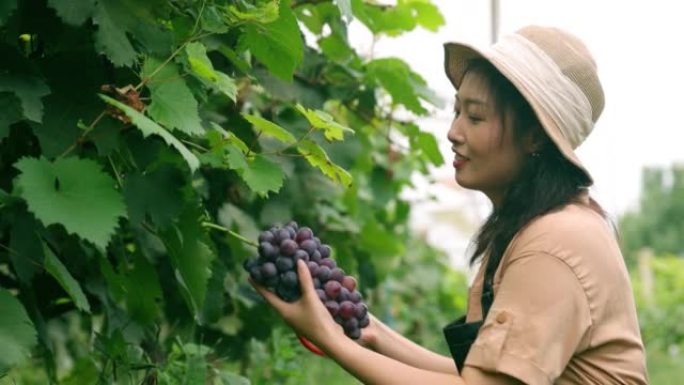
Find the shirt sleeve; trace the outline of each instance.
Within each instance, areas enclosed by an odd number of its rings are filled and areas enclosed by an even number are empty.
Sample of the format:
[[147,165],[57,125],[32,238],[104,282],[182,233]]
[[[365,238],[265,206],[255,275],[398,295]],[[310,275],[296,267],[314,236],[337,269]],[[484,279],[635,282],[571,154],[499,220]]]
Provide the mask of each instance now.
[[505,268],[490,311],[468,355],[465,364],[486,371],[507,374],[527,384],[552,384],[560,375],[575,352],[581,347],[591,325],[591,319],[588,301],[580,281],[570,267],[558,257],[538,251],[516,259]]

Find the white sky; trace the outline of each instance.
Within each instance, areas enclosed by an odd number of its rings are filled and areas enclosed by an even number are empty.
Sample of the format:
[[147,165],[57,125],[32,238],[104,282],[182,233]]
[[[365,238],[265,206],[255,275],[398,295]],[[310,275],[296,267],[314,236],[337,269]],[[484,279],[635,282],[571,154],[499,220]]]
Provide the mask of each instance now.
[[[594,55],[606,97],[606,106],[593,132],[577,152],[595,179],[594,196],[614,218],[638,204],[641,167],[656,165],[667,166],[675,162],[684,163],[684,124],[679,112],[684,110],[684,57],[682,53],[684,29],[684,2],[662,0],[637,1],[562,0],[500,0],[500,36],[528,24],[537,24],[554,26],[568,30],[582,39]],[[436,34],[420,29],[398,38],[382,38],[373,48],[375,57],[397,56],[408,62],[448,104],[444,110],[437,110],[421,123],[421,127],[436,134],[447,164],[432,173],[441,181],[454,179],[446,133],[452,114],[450,110],[454,92],[444,73],[442,44],[447,41],[460,41],[487,46],[490,40],[490,0],[433,0],[443,13],[447,23]],[[483,217],[483,198],[470,195],[459,199],[455,189],[419,182],[423,193],[435,194],[439,199],[436,204],[417,211],[440,210],[440,206],[458,201],[461,208],[472,208],[472,218]],[[453,227],[435,228],[432,216],[419,213],[416,221],[423,224],[423,229],[431,239],[450,238],[451,244],[444,247],[462,256],[468,236],[453,238]],[[372,39],[366,29],[354,21],[350,28],[350,40],[362,52],[369,52]]]

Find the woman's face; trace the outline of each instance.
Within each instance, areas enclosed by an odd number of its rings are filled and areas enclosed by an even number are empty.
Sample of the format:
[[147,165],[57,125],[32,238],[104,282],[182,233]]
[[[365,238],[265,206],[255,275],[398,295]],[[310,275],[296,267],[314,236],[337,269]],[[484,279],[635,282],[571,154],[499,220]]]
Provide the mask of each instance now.
[[486,194],[495,206],[499,205],[507,188],[521,170],[527,153],[513,140],[512,116],[509,111],[505,111],[507,127],[504,128],[500,114],[496,111],[494,101],[490,94],[487,83],[484,78],[476,73],[469,72],[465,76],[456,97],[455,110],[456,114],[448,133],[448,138],[452,143],[452,151],[456,154],[453,163],[455,170],[455,177],[458,184],[465,188],[481,191]]

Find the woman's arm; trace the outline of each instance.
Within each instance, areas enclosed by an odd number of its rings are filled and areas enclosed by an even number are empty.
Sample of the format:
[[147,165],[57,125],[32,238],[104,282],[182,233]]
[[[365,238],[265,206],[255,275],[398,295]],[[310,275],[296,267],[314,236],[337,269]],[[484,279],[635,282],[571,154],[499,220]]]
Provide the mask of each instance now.
[[[253,282],[251,282],[260,294],[273,306],[296,333],[307,338],[319,347],[330,357],[351,374],[366,384],[381,385],[413,385],[417,384],[436,385],[448,384],[455,385],[509,385],[518,383],[513,378],[504,375],[490,374],[474,368],[466,367],[461,378],[455,370],[450,373],[418,368],[366,348],[347,337],[340,326],[336,323],[316,294],[308,268],[301,259],[297,264],[302,292],[302,297],[297,301],[290,303],[283,301],[275,294]],[[420,361],[425,362],[429,361],[426,354]],[[428,363],[428,366],[442,367],[438,364]],[[393,344],[395,350],[402,344]]]
[[433,352],[417,344],[398,333],[372,315],[370,315],[370,323],[368,327],[362,330],[362,338],[364,345],[377,352],[383,355],[401,362],[408,365],[421,369],[451,374],[458,374],[458,371],[451,357],[441,355]]

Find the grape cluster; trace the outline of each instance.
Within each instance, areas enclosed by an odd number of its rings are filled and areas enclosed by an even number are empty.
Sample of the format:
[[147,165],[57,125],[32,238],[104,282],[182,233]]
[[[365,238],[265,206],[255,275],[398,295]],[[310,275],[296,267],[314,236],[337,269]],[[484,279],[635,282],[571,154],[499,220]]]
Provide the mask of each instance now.
[[342,326],[347,336],[357,340],[361,334],[361,329],[369,325],[368,307],[363,303],[361,294],[356,289],[357,283],[355,278],[346,274],[331,257],[331,248],[319,240],[308,227],[299,227],[293,220],[284,226],[274,226],[259,235],[258,257],[253,257],[245,261],[244,266],[253,280],[275,292],[280,298],[288,302],[292,302],[300,298],[301,294],[296,262],[300,259],[305,261],[310,271],[317,294],[337,323]]

